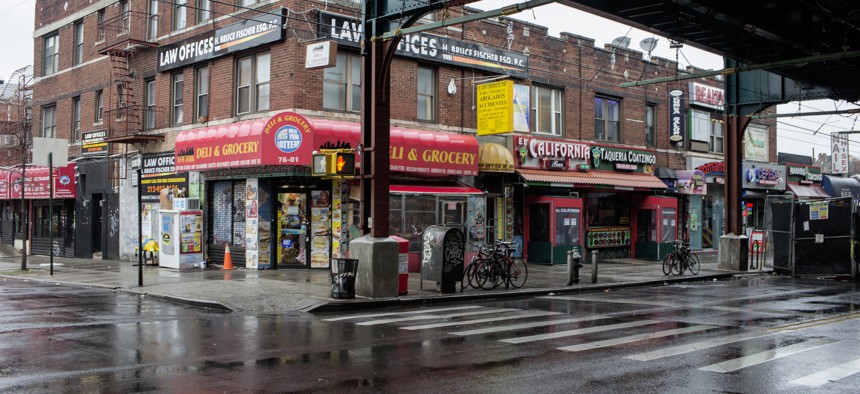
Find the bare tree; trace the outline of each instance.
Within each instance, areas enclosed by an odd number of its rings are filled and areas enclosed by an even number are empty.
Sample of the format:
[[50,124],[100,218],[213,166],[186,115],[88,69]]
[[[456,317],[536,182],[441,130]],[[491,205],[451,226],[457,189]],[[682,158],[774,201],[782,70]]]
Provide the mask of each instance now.
[[[22,222],[21,232],[23,236],[23,249],[21,265],[22,270],[27,270],[27,257],[28,251],[27,244],[29,233],[29,218],[25,195],[26,165],[31,161],[32,149],[32,94],[33,72],[32,66],[27,66],[15,71],[2,87],[0,94],[0,149],[7,150],[7,157],[10,156],[9,151],[19,150],[20,154],[18,161],[20,165],[21,177],[19,185],[9,185],[13,188],[19,187],[21,191],[21,218]],[[13,163],[2,163],[9,166]]]

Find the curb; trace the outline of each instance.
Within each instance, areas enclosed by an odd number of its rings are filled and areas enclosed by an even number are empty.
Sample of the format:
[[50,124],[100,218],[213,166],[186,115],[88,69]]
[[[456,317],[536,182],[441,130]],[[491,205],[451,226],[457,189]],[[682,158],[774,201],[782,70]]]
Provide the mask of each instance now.
[[599,290],[681,283],[730,279],[736,276],[736,273],[725,273],[699,276],[637,282],[624,282],[609,284],[590,284],[577,287],[564,287],[501,291],[471,294],[459,294],[430,297],[387,298],[381,299],[334,302],[329,302],[313,307],[305,308],[304,312],[312,313],[341,312],[400,306],[410,306],[493,299],[505,299],[543,295],[587,292]]

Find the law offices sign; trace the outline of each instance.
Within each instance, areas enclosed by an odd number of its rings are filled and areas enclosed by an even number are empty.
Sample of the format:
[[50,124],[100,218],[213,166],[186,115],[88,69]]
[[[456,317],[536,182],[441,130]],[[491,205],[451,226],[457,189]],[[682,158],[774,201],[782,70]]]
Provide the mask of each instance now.
[[[396,54],[408,57],[465,67],[475,68],[526,79],[528,78],[528,58],[523,54],[511,51],[500,50],[475,43],[456,40],[446,37],[429,34],[422,32],[403,36],[397,48]],[[345,46],[358,47],[363,35],[363,28],[360,20],[346,16],[319,11],[319,32],[322,37],[328,37]]]
[[285,38],[284,23],[285,8],[281,8],[281,16],[277,16],[268,14],[255,16],[253,20],[250,19],[211,31],[171,44],[158,47],[158,72],[167,71],[261,45],[282,40]]

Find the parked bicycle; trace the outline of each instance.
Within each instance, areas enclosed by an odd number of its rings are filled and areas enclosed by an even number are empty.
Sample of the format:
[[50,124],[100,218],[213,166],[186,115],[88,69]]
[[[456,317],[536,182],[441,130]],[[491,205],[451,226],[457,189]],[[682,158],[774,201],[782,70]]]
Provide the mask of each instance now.
[[689,248],[689,243],[687,243],[682,240],[675,240],[673,243],[673,250],[667,254],[663,260],[663,271],[664,275],[668,275],[671,273],[674,275],[681,275],[684,271],[689,270],[693,275],[697,275],[700,270],[700,263],[697,255],[692,253]]
[[487,290],[493,289],[503,284],[507,287],[521,288],[525,283],[528,276],[527,264],[524,259],[511,257],[516,249],[515,244],[502,241],[498,241],[491,245],[474,245],[478,247],[479,251],[464,271],[465,280],[470,287],[481,288]]

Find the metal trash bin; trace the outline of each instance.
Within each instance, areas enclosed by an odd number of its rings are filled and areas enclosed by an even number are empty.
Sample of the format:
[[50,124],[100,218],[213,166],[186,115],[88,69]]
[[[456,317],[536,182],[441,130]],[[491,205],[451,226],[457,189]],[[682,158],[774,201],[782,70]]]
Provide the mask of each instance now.
[[434,280],[442,293],[456,293],[456,281],[462,283],[464,264],[465,242],[464,234],[459,228],[434,225],[426,228],[423,235],[423,247],[420,286],[423,290],[423,280]]
[[358,259],[339,258],[335,258],[331,260],[331,276],[332,284],[331,297],[338,299],[351,299],[355,298],[355,283],[358,261]]

